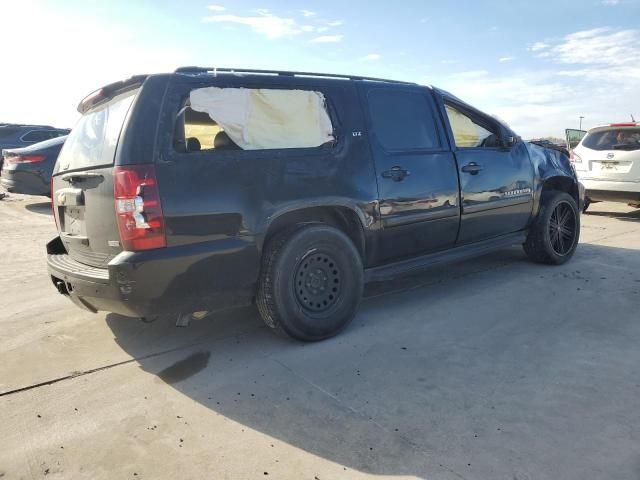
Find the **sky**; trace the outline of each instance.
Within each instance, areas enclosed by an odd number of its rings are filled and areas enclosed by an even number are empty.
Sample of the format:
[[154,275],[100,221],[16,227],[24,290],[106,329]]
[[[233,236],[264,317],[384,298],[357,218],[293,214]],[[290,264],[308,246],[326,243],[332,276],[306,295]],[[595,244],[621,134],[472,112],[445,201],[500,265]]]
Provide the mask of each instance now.
[[47,123],[59,127],[72,127],[77,120],[76,104],[87,94],[101,86],[135,74],[172,71],[179,66],[235,67],[306,71],[373,76],[410,81],[443,88],[489,114],[499,116],[524,138],[551,136],[563,137],[564,128],[578,128],[581,115],[585,127],[640,117],[640,0],[517,0],[459,1],[405,0],[390,1],[299,0],[170,1],[166,0],[0,0],[2,47],[0,51],[0,122]]

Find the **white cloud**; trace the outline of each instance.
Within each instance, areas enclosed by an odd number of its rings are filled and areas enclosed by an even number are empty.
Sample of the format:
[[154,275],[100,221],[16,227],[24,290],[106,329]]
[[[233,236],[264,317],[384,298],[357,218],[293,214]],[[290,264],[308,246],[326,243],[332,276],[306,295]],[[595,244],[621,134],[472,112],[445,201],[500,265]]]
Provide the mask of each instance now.
[[507,120],[519,134],[526,138],[551,135],[562,138],[563,129],[577,122],[577,118],[582,114],[587,120],[587,126],[614,121],[627,116],[630,109],[640,105],[640,90],[636,87],[640,82],[640,29],[598,28],[570,33],[559,39],[530,45],[529,49],[542,62],[533,70],[524,70],[522,65],[507,74],[495,74],[486,70],[465,71],[443,77],[437,84],[466,100],[488,113],[495,114]]
[[224,6],[218,5],[209,5],[207,8],[212,11],[217,12],[225,11],[226,10]]
[[531,45],[528,48],[529,51],[535,51],[533,52],[541,51],[547,49],[550,45],[546,43],[542,42],[536,42]]
[[[318,25],[309,23],[301,25],[294,18],[281,16],[271,13],[270,10],[261,8],[252,10],[250,15],[217,14],[204,17],[202,21],[208,23],[221,23],[243,25],[249,27],[255,32],[264,36],[269,39],[287,38],[299,35],[303,33],[310,33],[315,32],[320,33],[325,32],[330,28],[342,25],[342,21],[338,20]],[[343,35],[326,35],[312,39],[311,42],[318,43],[338,42],[342,40]],[[302,16],[309,19],[308,22],[313,22],[312,17],[316,16],[316,12],[308,10],[300,10]],[[216,11],[224,10],[224,7],[212,5],[207,8]]]
[[376,61],[381,59],[381,55],[377,53],[372,53],[362,57],[362,60],[369,61]]
[[619,4],[620,2],[620,0],[602,0],[602,2],[601,3],[606,6],[615,6]]
[[300,34],[304,31],[297,23],[294,19],[290,18],[276,16],[263,9],[257,11],[258,16],[241,16],[228,14],[214,15],[203,18],[203,22],[222,23],[228,23],[244,25],[249,27],[255,32],[264,36],[269,39],[273,39],[294,36]]
[[464,80],[476,79],[481,77],[485,77],[490,73],[486,70],[471,70],[469,71],[465,71],[456,73],[450,76],[453,78]]
[[419,20],[419,23],[423,23],[421,24],[427,23],[430,19],[430,17],[424,17]]
[[497,60],[501,63],[504,63],[513,61],[516,58],[512,56],[504,56],[506,57],[501,57]]
[[567,64],[601,65],[611,67],[628,67],[630,72],[636,71],[636,68],[640,67],[640,30],[629,29],[619,30],[606,27],[572,33],[564,37],[563,42],[551,48],[551,55],[556,62]]
[[312,43],[336,43],[341,42],[344,36],[340,34],[336,34],[338,35],[327,35],[316,37],[309,41]]

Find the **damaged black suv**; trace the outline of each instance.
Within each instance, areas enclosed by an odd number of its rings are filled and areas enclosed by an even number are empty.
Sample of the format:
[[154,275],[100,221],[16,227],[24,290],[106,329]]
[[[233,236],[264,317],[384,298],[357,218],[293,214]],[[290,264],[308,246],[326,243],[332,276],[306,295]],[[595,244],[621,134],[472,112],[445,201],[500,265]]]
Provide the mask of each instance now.
[[58,159],[52,181],[52,203],[59,236],[47,245],[49,274],[57,290],[85,309],[145,318],[170,314],[183,321],[194,314],[255,301],[267,326],[308,342],[328,338],[343,329],[355,315],[365,282],[393,277],[448,260],[455,260],[520,243],[532,261],[559,265],[572,257],[578,243],[583,191],[565,153],[524,142],[509,127],[444,91],[411,83],[360,77],[305,73],[184,67],[171,74],[143,75],[105,86],[84,99],[78,107],[82,117],[69,136]]

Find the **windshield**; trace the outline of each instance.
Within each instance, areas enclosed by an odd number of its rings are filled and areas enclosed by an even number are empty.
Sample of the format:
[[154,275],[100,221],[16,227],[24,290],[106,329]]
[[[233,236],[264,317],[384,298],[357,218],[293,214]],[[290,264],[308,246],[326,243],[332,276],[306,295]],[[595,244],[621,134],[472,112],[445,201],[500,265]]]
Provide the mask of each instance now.
[[94,109],[83,115],[69,135],[58,158],[59,169],[70,170],[112,164],[121,129],[128,111],[138,90],[133,90],[115,97],[109,102]]
[[640,128],[620,128],[618,129],[602,130],[590,133],[584,138],[582,145],[588,148],[601,151],[606,150],[620,149],[625,150],[636,150],[640,149]]

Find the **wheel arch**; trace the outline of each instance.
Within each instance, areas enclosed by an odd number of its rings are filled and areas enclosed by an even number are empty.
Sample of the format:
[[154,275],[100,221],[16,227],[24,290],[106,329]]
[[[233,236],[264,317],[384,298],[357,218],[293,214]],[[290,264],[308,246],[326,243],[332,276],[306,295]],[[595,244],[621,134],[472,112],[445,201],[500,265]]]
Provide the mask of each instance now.
[[539,212],[541,204],[549,193],[553,191],[561,191],[569,194],[575,201],[579,210],[581,207],[580,191],[578,181],[574,178],[561,171],[552,172],[541,180],[537,193],[537,199],[535,206],[534,217]]
[[322,223],[335,227],[347,235],[356,247],[364,263],[366,248],[366,242],[365,227],[368,223],[366,214],[357,206],[347,203],[335,202],[302,204],[291,205],[282,209],[268,219],[263,230],[263,235],[257,240],[258,248],[262,252],[266,244],[276,235],[281,232],[301,225]]
[[563,174],[557,174],[552,176],[551,176],[544,179],[542,184],[541,195],[543,196],[552,190],[565,192],[573,197],[577,204],[579,203],[579,194],[577,181],[571,177]]

